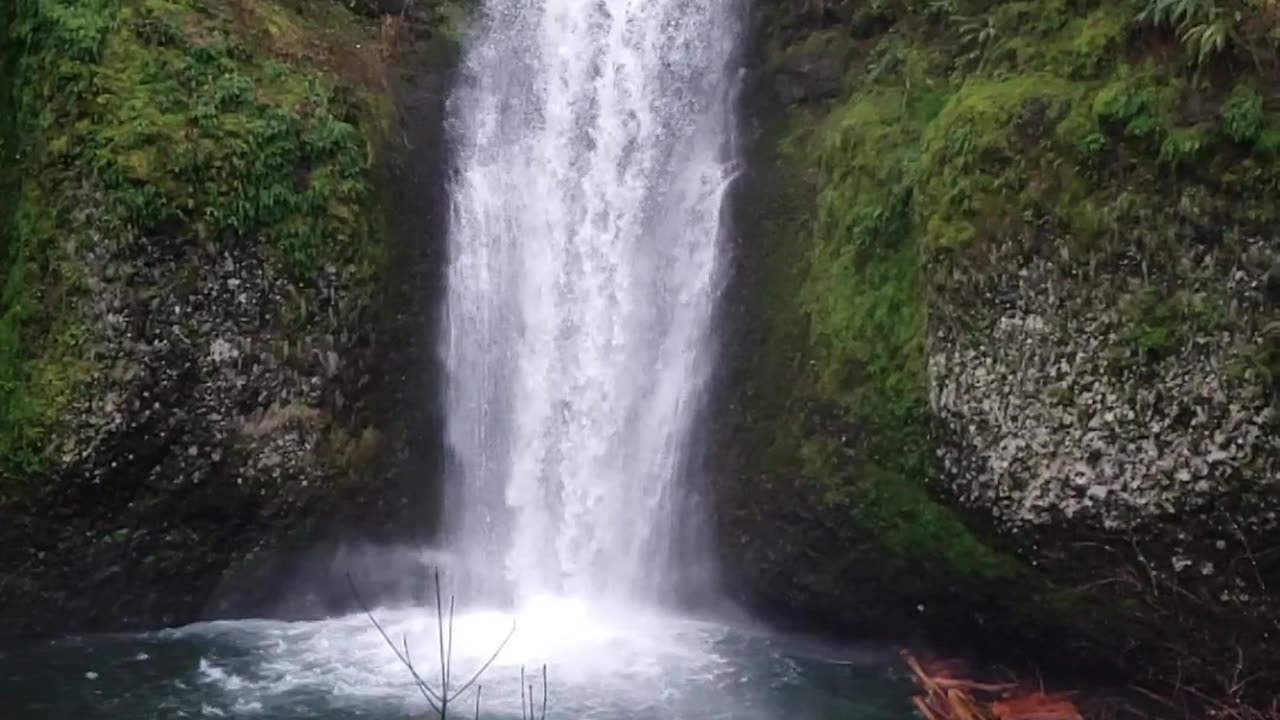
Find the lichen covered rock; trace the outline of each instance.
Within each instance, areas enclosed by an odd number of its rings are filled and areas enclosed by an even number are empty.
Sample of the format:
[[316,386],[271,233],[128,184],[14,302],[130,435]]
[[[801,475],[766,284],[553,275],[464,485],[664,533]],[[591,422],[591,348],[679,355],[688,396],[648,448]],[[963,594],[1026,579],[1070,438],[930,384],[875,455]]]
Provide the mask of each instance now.
[[757,605],[819,615],[854,630],[899,636],[915,627],[935,639],[992,650],[1039,648],[1041,663],[1081,661],[1113,679],[1124,673],[1215,686],[1238,665],[1251,669],[1255,693],[1279,685],[1280,588],[1277,387],[1276,205],[1280,88],[1259,67],[1274,68],[1276,49],[1261,38],[1262,18],[1239,33],[1250,46],[1201,56],[1138,16],[1145,3],[1037,2],[843,3],[761,5],[749,129],[752,162],[739,199],[740,270],[729,302],[736,325],[729,351],[728,404],[722,422],[721,528],[732,585]]
[[[1087,267],[1097,256],[1086,257],[1076,264],[1056,258],[1001,258],[998,272],[957,280],[982,286],[967,298],[939,297],[941,306],[985,298],[980,321],[963,329],[939,327],[932,336],[929,370],[932,407],[965,442],[939,451],[948,477],[964,502],[980,506],[1010,527],[1081,523],[1116,532],[1128,532],[1158,520],[1222,515],[1221,541],[1236,537],[1229,520],[1260,534],[1277,530],[1280,495],[1280,444],[1270,392],[1244,358],[1268,338],[1232,321],[1220,300],[1232,303],[1240,318],[1266,313],[1262,290],[1268,262],[1255,264],[1252,273],[1232,260],[1220,264],[1191,254],[1162,259],[1160,266],[1177,269],[1167,277],[1141,276],[1141,253],[1128,245],[1115,273]],[[1167,317],[1159,319],[1151,287],[1164,288],[1171,306]],[[1245,244],[1244,252],[1268,255],[1268,243],[1259,239]],[[1157,334],[1163,346],[1158,355],[1144,342],[1143,335]],[[1150,321],[1171,324],[1161,330],[1142,325]],[[1078,291],[1083,277],[1093,292]]]
[[[360,19],[336,2],[308,4],[305,11],[286,2],[139,0],[121,2],[19,2],[7,20],[6,60],[16,71],[6,92],[18,172],[4,179],[16,200],[3,219],[6,282],[0,319],[0,553],[0,610],[7,634],[71,628],[112,628],[187,621],[206,613],[235,612],[237,599],[219,591],[275,554],[292,552],[340,524],[385,535],[381,522],[414,528],[406,514],[432,515],[422,490],[399,485],[394,466],[411,452],[404,440],[419,410],[410,352],[420,331],[409,286],[422,279],[413,268],[428,244],[416,233],[400,248],[383,217],[391,196],[381,182],[395,170],[379,158],[382,148],[406,135],[395,107],[407,85],[388,63],[403,49],[389,46],[388,23]],[[446,38],[429,13],[401,19],[415,62]]]

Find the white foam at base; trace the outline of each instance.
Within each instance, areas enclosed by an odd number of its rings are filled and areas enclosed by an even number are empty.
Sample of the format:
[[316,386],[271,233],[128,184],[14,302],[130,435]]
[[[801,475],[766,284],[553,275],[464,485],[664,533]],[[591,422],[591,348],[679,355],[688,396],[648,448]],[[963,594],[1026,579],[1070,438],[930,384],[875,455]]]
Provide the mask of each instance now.
[[[576,598],[542,596],[533,599],[515,613],[487,609],[458,615],[454,622],[452,686],[459,686],[482,666],[516,622],[516,633],[481,679],[485,715],[519,716],[521,667],[541,703],[541,667],[548,666],[549,706],[557,709],[556,717],[617,717],[621,708],[633,717],[655,717],[686,705],[700,708],[683,717],[717,717],[721,709],[735,717],[749,717],[752,693],[739,691],[741,703],[728,702],[734,686],[745,687],[761,681],[718,647],[730,629],[713,623],[678,618],[640,607],[604,606]],[[199,671],[200,684],[224,692],[237,713],[257,712],[291,696],[326,697],[333,706],[359,706],[373,699],[409,714],[425,712],[427,705],[418,695],[408,673],[364,614],[316,622],[241,621],[205,623],[163,633],[175,637],[197,637],[236,648],[235,656],[251,657],[253,662],[226,667],[217,660],[201,659]],[[417,670],[434,687],[439,687],[439,642],[435,612],[424,607],[377,610],[375,616],[397,644],[406,639]],[[471,708],[475,696],[470,692],[456,702]]]

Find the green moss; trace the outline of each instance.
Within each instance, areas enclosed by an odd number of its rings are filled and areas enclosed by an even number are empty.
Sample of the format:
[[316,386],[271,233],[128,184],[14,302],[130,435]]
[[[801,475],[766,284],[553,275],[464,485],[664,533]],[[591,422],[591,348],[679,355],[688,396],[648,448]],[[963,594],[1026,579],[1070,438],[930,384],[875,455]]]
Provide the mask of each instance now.
[[811,254],[799,299],[808,324],[815,392],[839,403],[849,423],[870,429],[866,453],[875,456],[893,454],[892,448],[921,447],[924,433],[925,303],[921,277],[921,254],[914,239],[912,207],[922,135],[944,106],[950,87],[935,75],[935,58],[929,54],[891,45],[879,51],[873,76],[848,104],[832,113],[823,125],[809,161],[817,167],[819,188]]
[[20,0],[13,8],[12,36],[4,48],[22,48],[22,56],[6,55],[14,81],[12,107],[4,103],[6,151],[16,142],[21,149],[20,184],[4,237],[4,294],[0,301],[0,475],[31,477],[41,468],[46,438],[90,373],[84,322],[75,309],[86,292],[82,253],[107,239],[116,244],[145,243],[150,252],[179,252],[197,243],[235,245],[264,242],[279,273],[298,287],[312,286],[320,275],[336,276],[351,295],[372,294],[384,254],[371,186],[373,153],[390,118],[375,29],[359,23],[337,3],[308,4],[306,13],[277,2],[166,0]]
[[1017,231],[1025,212],[1046,205],[1058,205],[1078,196],[1080,190],[1073,169],[1063,166],[1049,149],[1056,127],[1080,99],[1083,91],[1076,84],[1048,75],[1032,75],[1004,81],[969,81],[957,91],[925,133],[917,190],[916,219],[929,248],[960,248],[978,239]]
[[1094,95],[1092,106],[1093,114],[1104,128],[1131,140],[1147,142],[1156,147],[1167,134],[1169,127],[1174,124],[1173,109],[1182,90],[1180,85],[1157,73],[1149,71],[1129,72],[1125,69]]
[[18,140],[16,124],[17,116],[14,104],[14,91],[13,82],[19,57],[18,46],[9,40],[10,28],[15,16],[15,7],[7,3],[4,10],[0,10],[0,259],[6,255],[14,234],[13,215],[20,186],[21,147]]
[[1211,297],[1180,292],[1165,296],[1149,287],[1125,299],[1119,306],[1129,324],[1121,339],[1131,350],[1131,356],[1143,363],[1154,363],[1172,355],[1194,338],[1204,336],[1229,327],[1224,308]]
[[1262,134],[1267,119],[1263,107],[1262,97],[1251,83],[1243,82],[1235,86],[1230,96],[1224,104],[1220,113],[1222,130],[1227,137],[1236,142],[1247,145],[1255,143]]
[[818,387],[861,416],[886,426],[898,426],[920,415],[925,403],[922,380],[924,371],[924,314],[918,258],[914,246],[899,239],[900,245],[865,253],[847,252],[836,258],[818,258],[807,292],[812,293],[810,325],[815,358],[819,364]]
[[1022,12],[1004,22],[999,44],[992,54],[995,59],[988,67],[988,74],[997,76],[1012,74],[1049,74],[1059,77],[1080,80],[1102,78],[1113,68],[1123,49],[1131,27],[1132,10],[1123,3],[1104,3],[1086,13],[1077,15],[1064,8],[1047,7],[1064,3],[1020,3]]
[[1208,147],[1210,142],[1210,136],[1206,129],[1198,127],[1176,128],[1170,130],[1161,144],[1159,154],[1159,161],[1171,166],[1182,166],[1196,161]]
[[[929,131],[963,116],[962,125],[989,119],[955,112],[955,93],[936,52],[890,41],[876,49],[855,94],[816,125],[794,112],[784,166],[816,168],[809,180],[817,186],[812,227],[803,230],[810,249],[799,272],[778,275],[767,287],[769,326],[775,333],[802,321],[806,335],[775,336],[763,350],[805,347],[803,355],[778,353],[767,390],[753,392],[756,411],[778,414],[817,403],[823,408],[806,422],[775,423],[765,430],[771,444],[757,450],[759,462],[810,478],[824,517],[847,517],[840,530],[853,558],[877,557],[874,567],[827,567],[826,572],[856,576],[877,586],[881,601],[903,605],[891,612],[914,615],[916,602],[930,606],[930,616],[949,617],[948,594],[957,591],[990,599],[993,614],[1008,606],[990,588],[1013,587],[1039,593],[1044,583],[1009,553],[979,538],[957,513],[928,493],[928,402],[926,390],[926,298],[924,284],[925,247],[914,210],[919,206],[918,184]],[[1002,93],[978,93],[963,101],[978,105]],[[797,230],[768,233],[781,240]],[[792,260],[772,264],[775,269],[795,266]]]
[[[923,618],[941,636],[978,623],[982,635],[1059,629],[1055,648],[1078,641],[1090,658],[1120,662],[1132,643],[1156,648],[1160,629],[1148,627],[1140,600],[1098,575],[1115,558],[1085,558],[1032,528],[992,527],[993,516],[956,501],[953,469],[932,466],[939,448],[956,441],[946,423],[930,416],[926,347],[994,319],[1016,277],[998,264],[1048,261],[1054,282],[1078,283],[1082,293],[1107,292],[1120,316],[1115,353],[1127,377],[1169,357],[1258,331],[1270,318],[1246,327],[1217,285],[1222,267],[1184,269],[1190,243],[1226,256],[1239,238],[1269,238],[1280,215],[1273,200],[1280,189],[1280,115],[1257,69],[1271,66],[1221,58],[1193,79],[1162,37],[1134,25],[1135,4],[1093,0],[955,1],[929,3],[829,3],[827,19],[842,19],[854,42],[831,49],[829,24],[805,35],[802,21],[783,24],[770,37],[772,62],[800,50],[851,54],[844,98],[789,108],[784,131],[787,173],[759,163],[780,194],[811,196],[782,210],[796,215],[757,228],[770,250],[770,283],[748,283],[758,293],[764,340],[751,348],[753,373],[742,410],[751,420],[747,449],[750,493],[790,493],[777,509],[774,496],[743,512],[744,520],[777,532],[753,556],[813,598],[857,601],[854,621],[903,620],[900,605],[933,604]],[[1274,386],[1276,343],[1257,337],[1231,366],[1233,374]],[[1046,399],[1065,408],[1072,405],[1072,389],[1055,386]],[[780,510],[803,529],[770,525],[770,514]],[[1222,88],[1201,78],[1231,79]]]

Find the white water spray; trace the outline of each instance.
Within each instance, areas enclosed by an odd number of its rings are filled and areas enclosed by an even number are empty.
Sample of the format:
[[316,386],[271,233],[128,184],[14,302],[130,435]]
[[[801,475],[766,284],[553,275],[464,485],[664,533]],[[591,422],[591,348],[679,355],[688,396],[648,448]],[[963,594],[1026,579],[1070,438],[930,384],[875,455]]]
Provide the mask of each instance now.
[[729,59],[739,29],[733,0],[485,0],[478,32],[469,38],[459,85],[450,101],[450,137],[456,158],[451,190],[450,254],[444,351],[447,374],[447,433],[453,459],[447,527],[452,547],[473,565],[501,564],[502,584],[524,598],[545,593],[638,598],[651,591],[683,548],[672,542],[683,523],[698,521],[682,515],[688,442],[709,369],[710,320],[720,281],[722,206],[731,174]]
[[[423,557],[456,581],[471,568],[499,566],[495,583],[477,588],[490,606],[514,589],[518,606],[470,610],[455,619],[449,672],[465,678],[484,664],[517,618],[519,630],[482,679],[453,709],[483,700],[484,718],[526,718],[524,668],[550,667],[550,717],[644,720],[882,719],[908,716],[910,705],[880,678],[880,659],[864,660],[726,624],[676,617],[652,606],[656,577],[697,561],[677,526],[701,522],[685,508],[687,447],[708,371],[711,315],[719,286],[722,202],[730,176],[728,58],[737,29],[731,0],[485,0],[483,28],[470,40],[461,84],[451,101],[451,139],[456,150],[445,343],[448,378],[448,432],[454,459],[448,520],[453,552]],[[21,691],[33,690],[45,717],[264,717],[276,718],[419,717],[428,709],[411,678],[363,614],[309,623],[250,621],[211,623],[134,638],[104,636],[76,641],[46,667],[13,663]],[[398,640],[428,678],[440,677],[431,655],[443,643],[434,611],[416,605],[375,610],[389,637]],[[392,573],[409,567],[404,557],[378,556]],[[869,667],[861,683],[850,672],[854,661]],[[50,684],[51,672],[76,672]]]

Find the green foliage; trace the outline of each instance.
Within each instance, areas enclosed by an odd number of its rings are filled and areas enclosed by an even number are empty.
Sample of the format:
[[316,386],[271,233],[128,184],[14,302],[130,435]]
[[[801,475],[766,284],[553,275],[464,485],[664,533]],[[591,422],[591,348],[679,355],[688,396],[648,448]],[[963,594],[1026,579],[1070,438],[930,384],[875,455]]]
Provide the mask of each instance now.
[[1079,89],[1057,77],[1033,75],[999,82],[970,81],[957,91],[925,133],[917,190],[916,216],[929,247],[962,247],[987,234],[1010,232],[1022,221],[1022,213],[1015,208],[1020,202],[1043,203],[1055,198],[1073,196],[1077,191],[1072,173],[1052,155],[1033,150],[1053,147],[1056,126],[1063,120],[1071,106],[1079,101]]
[[1222,128],[1226,135],[1236,142],[1247,145],[1255,142],[1261,136],[1266,120],[1261,96],[1254,87],[1246,83],[1241,83],[1236,85],[1232,93],[1223,106],[1221,112]]
[[868,449],[877,455],[891,447],[917,446],[922,440],[926,399],[923,392],[925,319],[919,250],[913,241],[911,208],[921,133],[942,107],[945,90],[926,81],[927,63],[899,54],[901,70],[913,91],[863,88],[858,99],[831,118],[814,157],[820,180],[814,250],[802,296],[815,360],[815,381],[822,395],[837,399],[857,424],[873,426],[883,446]]
[[96,63],[101,57],[104,41],[113,24],[114,3],[107,0],[90,0],[80,3],[38,2],[34,0],[18,0],[18,15],[14,32],[14,40],[24,44],[37,43],[47,50],[55,49],[70,60],[83,63]]
[[1272,391],[1275,402],[1280,403],[1280,394],[1275,393],[1280,387],[1280,326],[1274,325],[1265,328],[1261,336],[1253,343],[1247,346],[1228,364],[1227,372],[1231,376],[1240,380],[1253,375],[1261,386]]
[[1180,27],[1188,23],[1192,23],[1204,20],[1218,11],[1216,0],[1150,0],[1146,6],[1140,11],[1137,17],[1139,21],[1157,25]]
[[1221,308],[1206,298],[1180,292],[1166,297],[1152,288],[1146,288],[1126,299],[1120,307],[1130,322],[1121,339],[1131,351],[1131,356],[1142,363],[1153,364],[1173,355],[1192,339],[1215,331],[1224,325],[1224,314]]
[[1234,32],[1234,24],[1239,18],[1220,7],[1215,0],[1151,0],[1136,17],[1141,22],[1175,29],[1181,40],[1191,51],[1196,64],[1201,65],[1227,48],[1229,38]]
[[958,6],[955,0],[931,0],[924,8],[925,17],[935,21],[953,19],[958,13]]
[[67,139],[65,163],[90,163],[107,192],[119,196],[124,210],[123,223],[144,236],[168,235],[175,227],[229,241],[254,236],[268,239],[292,278],[304,282],[328,263],[370,272],[368,228],[360,210],[365,202],[368,151],[353,108],[323,76],[296,72],[278,62],[249,63],[249,51],[220,24],[210,23],[204,38],[174,42],[172,33],[160,33],[158,45],[137,35],[138,28],[176,26],[174,15],[183,11],[179,5],[155,0],[139,9],[122,12],[125,30],[110,38],[108,73],[98,89],[111,98],[115,113]]
[[1103,128],[1119,132],[1123,136],[1132,140],[1152,142],[1162,140],[1171,122],[1167,111],[1172,105],[1176,89],[1152,75],[1131,76],[1123,75],[1100,89],[1094,97],[1092,105],[1093,113]]
[[14,6],[10,5],[0,11],[0,259],[5,257],[13,235],[13,213],[20,188],[20,166],[22,151],[17,134],[13,81],[19,56],[14,43],[10,41],[9,33],[14,13]]
[[1159,160],[1167,165],[1178,166],[1195,160],[1207,146],[1209,140],[1206,134],[1198,128],[1179,128],[1169,132],[1161,144],[1159,155]]
[[[1152,365],[1254,332],[1213,284],[1202,281],[1223,271],[1191,263],[1189,247],[1269,237],[1277,218],[1274,199],[1280,187],[1280,127],[1269,77],[1277,62],[1269,33],[1276,7],[1246,0],[1185,0],[1186,4],[1086,0],[929,0],[895,5],[892,23],[855,35],[844,100],[791,108],[787,147],[798,149],[793,165],[814,169],[802,187],[815,202],[790,208],[797,217],[768,232],[762,246],[787,248],[786,265],[760,305],[768,339],[751,349],[771,358],[743,401],[755,415],[759,462],[747,462],[752,478],[817,498],[816,516],[830,523],[835,550],[805,545],[796,574],[816,591],[863,589],[877,599],[896,592],[918,597],[939,593],[967,619],[1008,598],[988,598],[983,585],[1014,586],[1021,600],[983,625],[984,633],[1014,625],[1019,612],[1034,614],[1031,624],[1064,621],[1073,637],[1099,632],[1110,618],[1138,634],[1140,612],[1111,587],[1092,582],[1107,607],[1069,599],[1070,591],[1042,594],[1047,584],[984,531],[984,516],[970,517],[933,491],[929,461],[947,428],[930,424],[926,344],[993,320],[991,303],[1002,303],[1011,263],[1048,260],[1056,281],[1120,296],[1114,370],[1147,373]],[[1237,373],[1252,380],[1277,376],[1278,343],[1266,339],[1240,355]],[[1232,94],[1184,76],[1185,64],[1168,62],[1169,31],[1187,45],[1186,57]],[[1089,568],[1049,557],[1058,575],[1090,582]],[[850,3],[837,3],[824,20],[855,25]],[[1071,407],[1073,389],[1062,385],[1046,394],[1053,403]],[[783,35],[783,54],[796,29],[792,23]],[[1084,322],[1114,319],[1109,310]],[[1153,5],[1135,24],[1139,6]]]
[[1101,158],[1107,147],[1107,140],[1105,136],[1098,132],[1091,132],[1082,137],[1080,141],[1076,144],[1075,150],[1078,155],[1091,161]]
[[1148,0],[1136,18],[1140,23],[1173,30],[1190,53],[1194,66],[1205,66],[1210,60],[1231,50],[1241,50],[1256,60],[1260,52],[1273,52],[1278,44],[1277,28],[1280,28],[1280,17],[1275,0]]
[[982,15],[975,17],[956,17],[957,31],[966,53],[964,57],[968,61],[975,64],[980,70],[988,51],[996,42],[999,35],[994,16],[990,15]]
[[[306,62],[276,56],[272,44],[261,44],[222,3],[187,0],[20,0],[13,9],[6,81],[13,81],[13,105],[0,104],[8,128],[5,149],[21,146],[20,183],[11,182],[3,195],[12,205],[3,226],[3,295],[0,299],[0,476],[31,476],[44,464],[45,440],[91,372],[84,322],[74,309],[85,292],[82,254],[106,238],[117,244],[144,243],[149,252],[181,252],[197,243],[264,244],[282,276],[303,288],[331,267],[352,292],[370,292],[383,252],[371,222],[370,163],[372,102],[362,89]],[[283,12],[273,27],[280,36],[307,36],[301,16]],[[342,31],[336,20],[325,27],[326,34]]]

